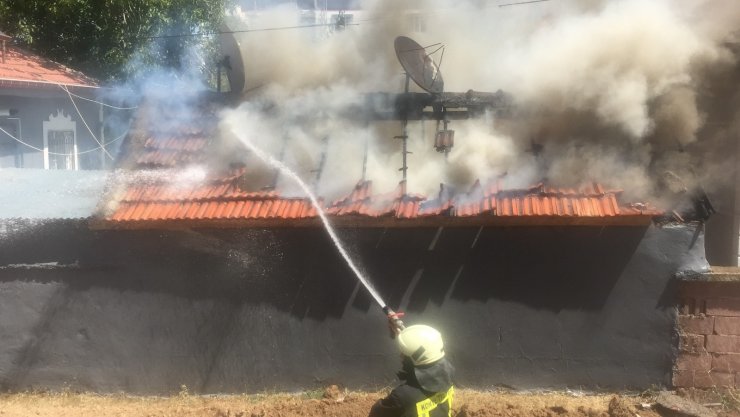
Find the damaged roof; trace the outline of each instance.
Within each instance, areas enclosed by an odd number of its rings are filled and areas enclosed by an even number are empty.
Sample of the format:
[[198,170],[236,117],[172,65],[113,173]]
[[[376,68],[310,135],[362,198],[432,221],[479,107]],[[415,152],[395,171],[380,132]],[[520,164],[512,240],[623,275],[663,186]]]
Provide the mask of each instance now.
[[[217,139],[215,108],[206,106],[168,127],[159,117],[155,124],[147,120],[146,105],[142,105],[119,158],[118,165],[122,172],[156,171],[165,174],[140,180],[127,180],[112,183],[107,197],[100,206],[98,220],[93,226],[102,228],[269,227],[319,225],[318,213],[307,198],[287,196],[274,189],[249,189],[250,167],[228,164],[224,155],[212,155],[223,146],[212,146]],[[621,201],[622,190],[608,190],[596,183],[578,189],[552,187],[547,184],[537,184],[524,188],[507,185],[505,177],[489,183],[474,182],[468,191],[456,193],[443,185],[437,196],[426,196],[407,192],[406,182],[400,182],[395,190],[375,190],[371,181],[360,180],[343,198],[327,202],[320,198],[320,204],[333,223],[339,226],[374,227],[501,225],[647,225],[661,212],[645,204],[629,204]],[[168,173],[194,164],[210,165],[210,177],[194,182],[174,182]]]
[[[550,225],[573,225],[649,224],[658,211],[644,205],[623,205],[618,202],[620,191],[604,190],[598,183],[581,190],[553,188],[539,185],[524,189],[500,189],[496,186],[473,190],[466,194],[444,199],[428,199],[424,196],[405,194],[403,182],[393,192],[373,194],[371,181],[360,181],[347,197],[322,207],[336,225],[370,227],[445,225]],[[318,213],[307,198],[282,197],[275,191],[248,192],[239,188],[240,177],[231,177],[187,188],[169,186],[165,184],[131,185],[117,201],[114,208],[102,220],[100,227],[146,228],[163,226],[182,227],[198,226],[247,227],[318,225]]]

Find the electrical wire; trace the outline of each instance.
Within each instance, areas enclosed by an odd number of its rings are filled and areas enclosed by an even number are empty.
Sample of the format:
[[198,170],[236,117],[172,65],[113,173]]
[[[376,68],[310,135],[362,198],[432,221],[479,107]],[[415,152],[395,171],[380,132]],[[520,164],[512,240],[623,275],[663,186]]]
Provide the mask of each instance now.
[[95,103],[107,107],[114,109],[121,110],[133,110],[138,108],[138,106],[132,107],[119,107],[87,98],[83,96],[72,93],[68,91],[68,95],[69,94],[80,99]]
[[[333,23],[328,23],[326,24],[318,24],[294,26],[278,27],[269,28],[251,29],[228,31],[209,32],[184,34],[166,35],[151,36],[140,38],[149,40],[156,39],[162,39],[186,37],[195,37],[219,35],[225,34],[244,33],[257,32],[272,31],[293,29],[310,28],[316,27],[337,26]],[[359,23],[349,23],[344,26],[359,26]]]
[[68,95],[71,101],[81,120],[93,138],[100,146],[103,151],[110,159],[112,161],[114,160],[113,156],[106,150],[104,146],[97,138],[87,123],[84,117],[80,111],[73,98],[71,94],[67,88],[60,84],[57,85],[64,90]]
[[[328,23],[324,24],[318,24],[291,26],[267,28],[224,31],[184,34],[166,35],[148,36],[140,38],[148,40],[187,37],[195,37],[219,35],[225,34],[244,33],[270,31],[295,29],[330,26],[336,26],[336,23]],[[519,2],[509,3],[498,5],[498,7],[503,7],[535,3],[546,2],[551,0],[531,0]],[[369,22],[371,21],[384,19],[387,17],[375,17],[358,20],[358,22]],[[359,23],[348,23],[344,26],[359,26]]]
[[[5,133],[9,137],[14,140],[32,149],[42,152],[44,152],[44,149],[38,148],[25,142],[9,133],[9,132],[0,126],[0,132]],[[115,142],[124,138],[128,134],[128,130],[125,133],[114,139],[106,143],[107,146]],[[103,148],[99,146],[88,150],[77,152],[76,155],[84,154],[96,151]],[[47,151],[48,155],[67,156],[72,156],[76,154],[71,154],[59,153]]]
[[526,1],[520,2],[510,3],[498,5],[498,7],[504,7],[518,5],[535,3],[546,2],[551,0],[529,0],[531,1]]
[[[384,13],[362,19],[354,20],[357,22],[373,22],[373,21],[389,19],[398,15],[388,12]],[[528,1],[516,2],[497,5],[485,6],[486,8],[495,6],[499,7],[503,7],[519,5],[552,1],[550,0],[530,0]],[[448,9],[436,9],[434,10],[424,9],[419,14],[435,14],[446,13]]]

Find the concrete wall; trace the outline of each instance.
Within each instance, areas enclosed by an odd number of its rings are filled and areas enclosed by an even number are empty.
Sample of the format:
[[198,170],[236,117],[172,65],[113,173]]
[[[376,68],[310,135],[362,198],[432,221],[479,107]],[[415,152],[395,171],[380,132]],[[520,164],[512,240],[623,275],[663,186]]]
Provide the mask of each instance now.
[[[68,222],[33,226],[9,225],[0,231],[0,383],[4,389],[57,388],[66,383],[80,389],[108,392],[159,393],[176,392],[182,383],[195,392],[232,392],[307,389],[331,383],[367,388],[391,384],[399,363],[396,347],[388,337],[382,312],[351,274],[321,229],[162,231],[88,231],[83,223]],[[340,231],[349,249],[389,304],[408,312],[407,323],[427,323],[438,327],[446,337],[448,356],[457,368],[459,386],[488,387],[501,384],[517,387],[640,388],[670,384],[676,342],[673,274],[680,269],[705,267],[702,236],[689,226],[671,227],[539,227],[428,229],[372,229]]]
[[[18,138],[39,149],[43,149],[43,122],[49,120],[50,115],[56,115],[58,110],[70,117],[76,124],[76,140],[79,153],[88,150],[100,147],[85,126],[66,93],[53,91],[41,90],[17,91],[11,90],[0,93],[0,110],[16,109],[18,114],[8,117],[0,115],[0,126],[6,130],[13,129],[12,133]],[[15,163],[15,167],[22,168],[44,168],[43,153],[39,151],[16,142],[4,133],[0,132],[0,149],[4,149],[0,158],[0,167],[13,167],[14,159],[21,164]],[[76,103],[85,120],[94,133],[96,137],[100,136],[101,123],[97,104],[76,98]],[[101,151],[94,151],[78,155],[80,169],[101,169],[102,156]],[[16,158],[12,158],[6,150],[15,145],[15,151],[21,154]]]

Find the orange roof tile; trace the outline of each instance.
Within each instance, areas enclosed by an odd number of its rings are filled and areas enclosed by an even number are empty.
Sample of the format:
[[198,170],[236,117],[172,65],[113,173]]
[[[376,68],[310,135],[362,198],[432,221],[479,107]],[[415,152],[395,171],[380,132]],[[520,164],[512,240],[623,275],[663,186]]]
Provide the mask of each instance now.
[[[619,216],[655,216],[662,213],[644,204],[634,204],[620,207],[616,199],[620,191],[608,191],[597,183],[580,190],[546,187],[541,184],[523,189],[505,189],[499,184],[482,187],[477,182],[469,193],[443,198],[443,191],[437,199],[427,200],[424,196],[404,194],[405,185],[401,183],[393,193],[373,195],[371,181],[360,181],[346,197],[338,200],[323,208],[330,217],[356,216],[371,218],[388,217],[398,219],[412,219],[429,217],[470,218],[481,216],[512,217],[585,218],[605,218]],[[106,220],[114,223],[160,221],[176,221],[239,219],[274,219],[281,220],[315,218],[318,214],[308,199],[282,197],[274,191],[245,192],[239,188],[239,176],[217,179],[189,187],[154,184],[130,186],[113,212],[106,216]]]
[[77,71],[14,46],[8,45],[5,54],[4,61],[0,61],[0,87],[17,88],[58,88],[56,84],[81,87],[98,87],[97,81]]

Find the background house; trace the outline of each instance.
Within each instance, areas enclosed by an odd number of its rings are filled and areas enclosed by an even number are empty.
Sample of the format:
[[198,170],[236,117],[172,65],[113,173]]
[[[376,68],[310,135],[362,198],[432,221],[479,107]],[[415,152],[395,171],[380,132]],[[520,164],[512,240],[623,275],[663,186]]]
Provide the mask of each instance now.
[[25,168],[79,170],[100,169],[105,168],[113,158],[110,148],[111,138],[106,138],[103,105],[93,101],[98,95],[100,88],[97,81],[81,73],[27,51],[14,45],[11,37],[0,32],[1,53],[0,68],[0,145],[0,168]]

